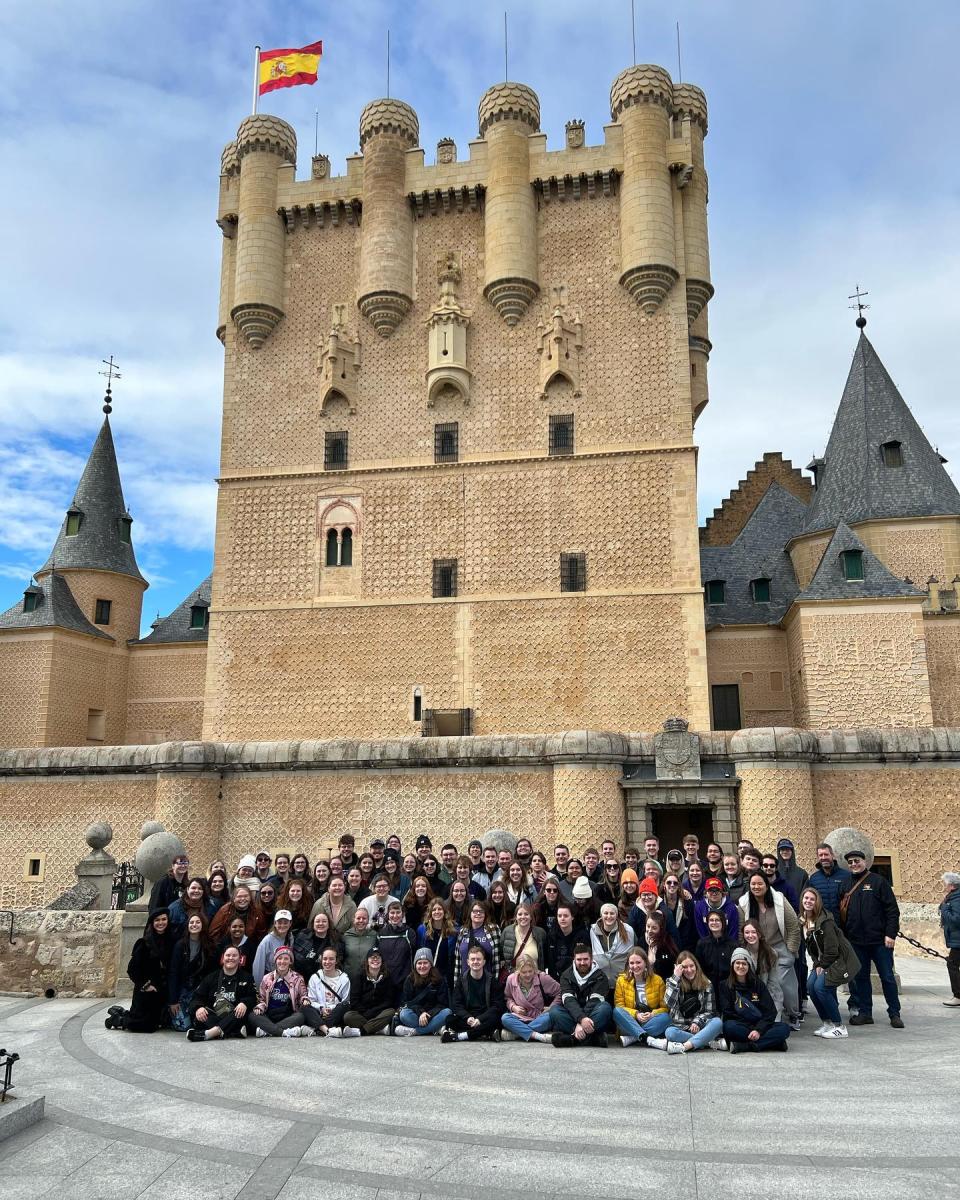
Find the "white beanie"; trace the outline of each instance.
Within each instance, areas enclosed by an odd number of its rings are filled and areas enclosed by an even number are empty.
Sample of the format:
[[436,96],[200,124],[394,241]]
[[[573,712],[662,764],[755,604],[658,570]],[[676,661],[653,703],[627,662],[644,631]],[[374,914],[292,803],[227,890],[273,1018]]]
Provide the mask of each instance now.
[[253,854],[247,854],[240,859],[238,865],[238,871],[243,868],[248,868],[252,870],[256,870],[256,860]]

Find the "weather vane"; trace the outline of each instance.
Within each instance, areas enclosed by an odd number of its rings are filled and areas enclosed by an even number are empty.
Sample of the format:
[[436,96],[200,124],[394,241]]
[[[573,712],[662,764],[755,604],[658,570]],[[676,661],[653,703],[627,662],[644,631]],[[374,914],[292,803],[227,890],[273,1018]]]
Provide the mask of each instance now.
[[862,330],[865,326],[867,322],[863,314],[870,306],[863,304],[862,301],[869,293],[860,291],[858,283],[855,289],[855,293],[849,296],[848,299],[855,300],[855,303],[849,306],[851,309],[856,308],[858,311],[858,317],[855,323],[858,328]]
[[108,382],[104,399],[103,412],[108,415],[112,412],[112,382],[121,378],[120,371],[111,354],[108,360],[102,360],[103,364],[108,367],[107,371],[98,372],[100,375],[106,377]]

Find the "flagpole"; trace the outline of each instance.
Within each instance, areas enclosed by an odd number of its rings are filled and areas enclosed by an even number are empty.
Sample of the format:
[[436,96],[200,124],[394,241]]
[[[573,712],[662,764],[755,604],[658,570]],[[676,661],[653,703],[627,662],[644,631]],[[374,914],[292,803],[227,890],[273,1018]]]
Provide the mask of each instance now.
[[261,47],[256,44],[254,59],[253,87],[252,108],[252,115],[256,115],[258,110],[259,86],[259,72]]

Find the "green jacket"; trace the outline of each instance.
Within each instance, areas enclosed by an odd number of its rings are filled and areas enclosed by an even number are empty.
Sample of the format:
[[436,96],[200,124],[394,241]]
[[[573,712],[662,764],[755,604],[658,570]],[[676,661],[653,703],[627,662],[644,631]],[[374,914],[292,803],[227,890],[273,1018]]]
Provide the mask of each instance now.
[[859,972],[861,965],[858,956],[837,925],[832,914],[824,908],[812,929],[805,931],[806,947],[815,968],[824,968],[828,985],[835,987],[847,982]]

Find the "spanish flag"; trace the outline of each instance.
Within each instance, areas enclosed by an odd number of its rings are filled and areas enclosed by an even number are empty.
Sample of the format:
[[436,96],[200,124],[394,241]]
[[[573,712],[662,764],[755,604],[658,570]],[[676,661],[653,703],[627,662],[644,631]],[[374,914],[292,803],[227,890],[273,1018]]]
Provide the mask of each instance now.
[[317,79],[319,61],[322,55],[322,40],[299,49],[277,49],[262,51],[259,56],[258,78],[259,82],[259,96],[277,89],[294,86],[301,84],[315,84]]

